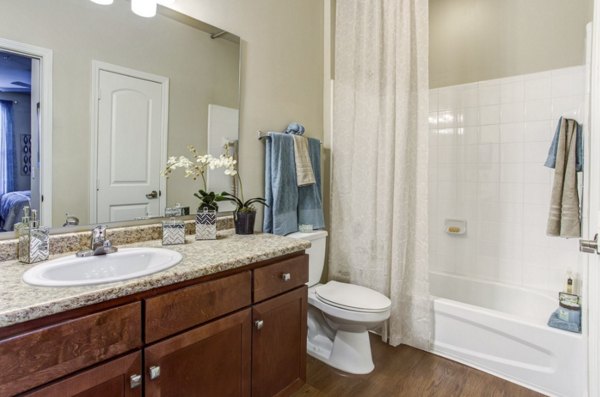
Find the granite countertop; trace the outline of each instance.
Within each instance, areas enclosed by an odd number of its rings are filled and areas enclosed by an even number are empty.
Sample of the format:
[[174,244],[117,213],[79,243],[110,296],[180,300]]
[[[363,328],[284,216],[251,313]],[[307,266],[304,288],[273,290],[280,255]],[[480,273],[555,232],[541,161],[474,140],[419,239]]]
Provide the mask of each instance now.
[[[193,236],[186,236],[186,244],[164,247],[181,253],[184,257],[180,263],[164,271],[140,278],[97,285],[74,287],[39,287],[31,286],[22,281],[22,275],[28,269],[36,265],[26,265],[14,260],[0,263],[0,328],[85,306],[184,281],[244,266],[253,263],[304,250],[310,247],[311,242],[268,234],[236,235],[231,231],[219,232],[218,240],[195,241]],[[124,245],[121,247],[162,247],[160,239]],[[52,259],[74,253],[59,255],[53,255]]]

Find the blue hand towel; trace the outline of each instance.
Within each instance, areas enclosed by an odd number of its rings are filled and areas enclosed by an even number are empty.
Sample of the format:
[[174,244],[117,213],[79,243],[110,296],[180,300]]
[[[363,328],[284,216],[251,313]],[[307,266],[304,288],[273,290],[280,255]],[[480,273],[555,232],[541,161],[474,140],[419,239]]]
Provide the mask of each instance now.
[[263,232],[284,235],[298,231],[298,224],[312,224],[314,229],[324,228],[324,220],[321,195],[320,160],[320,141],[310,138],[308,143],[310,156],[316,183],[308,186],[298,187],[296,177],[293,136],[285,134],[273,132],[268,134],[266,142],[265,173],[265,198],[269,207],[265,208],[263,227]]
[[294,232],[298,229],[297,215],[298,191],[296,179],[293,137],[289,135],[278,133],[269,133],[265,146],[265,198],[268,205],[264,211],[263,232],[284,235]]
[[548,321],[548,326],[563,330],[577,333],[581,333],[581,323],[572,322],[561,320],[558,316],[558,309],[553,312]]
[[[547,159],[544,165],[549,168],[555,168],[559,137],[562,121],[567,122],[568,119],[561,117],[558,122],[555,133],[548,154]],[[584,157],[583,151],[582,128],[580,124],[573,120],[577,128],[576,139],[576,171],[580,173],[583,169],[583,165]]]
[[288,134],[303,135],[305,131],[305,129],[303,125],[299,123],[295,122],[293,122],[288,125],[288,126],[284,131],[284,133]]

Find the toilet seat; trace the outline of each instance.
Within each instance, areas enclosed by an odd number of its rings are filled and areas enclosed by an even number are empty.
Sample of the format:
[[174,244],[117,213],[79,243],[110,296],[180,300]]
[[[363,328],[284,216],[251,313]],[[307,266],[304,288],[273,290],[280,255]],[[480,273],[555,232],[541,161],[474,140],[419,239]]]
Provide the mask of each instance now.
[[363,313],[382,313],[390,310],[391,305],[391,301],[385,296],[376,291],[362,286],[334,281],[331,281],[326,284],[317,286],[314,290],[317,298],[324,303],[333,306],[346,310]]

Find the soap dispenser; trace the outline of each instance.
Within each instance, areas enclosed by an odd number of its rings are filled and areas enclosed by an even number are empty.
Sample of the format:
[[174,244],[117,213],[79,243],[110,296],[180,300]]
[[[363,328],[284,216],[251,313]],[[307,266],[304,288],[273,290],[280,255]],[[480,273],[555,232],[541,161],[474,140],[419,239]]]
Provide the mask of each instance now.
[[49,228],[40,226],[36,210],[31,210],[31,217],[29,217],[29,208],[25,207],[23,211],[24,213],[22,220],[17,229],[18,237],[18,261],[29,264],[47,260],[49,256]]

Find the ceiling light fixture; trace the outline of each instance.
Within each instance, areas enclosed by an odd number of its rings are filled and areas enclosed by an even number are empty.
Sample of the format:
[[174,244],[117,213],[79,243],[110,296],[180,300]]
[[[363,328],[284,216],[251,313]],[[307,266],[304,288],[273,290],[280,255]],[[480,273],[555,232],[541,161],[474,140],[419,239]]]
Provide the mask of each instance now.
[[157,0],[131,0],[131,10],[136,14],[142,17],[153,17],[156,15],[157,7]]
[[97,4],[104,5],[109,5],[113,3],[113,0],[90,0],[93,2]]

